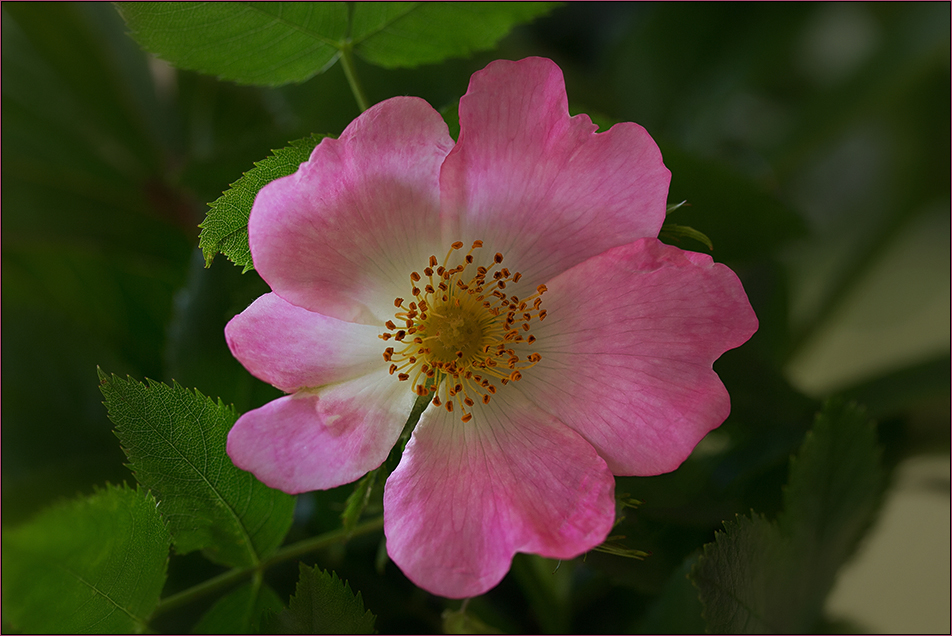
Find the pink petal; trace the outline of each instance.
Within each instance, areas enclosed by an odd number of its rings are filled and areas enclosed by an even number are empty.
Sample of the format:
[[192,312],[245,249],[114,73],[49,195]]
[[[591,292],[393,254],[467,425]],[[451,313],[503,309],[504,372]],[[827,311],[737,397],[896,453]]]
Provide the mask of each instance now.
[[384,497],[386,545],[391,558],[416,585],[442,596],[458,599],[482,594],[497,584],[505,575],[516,552],[530,552],[553,558],[573,558],[605,540],[614,520],[613,478],[603,461],[579,435],[514,394],[500,396],[487,407],[477,404],[472,422],[463,423],[457,414],[430,406],[417,427],[399,465],[386,484]]
[[709,256],[680,250],[653,239],[644,239],[590,259],[547,283],[548,291],[543,297],[547,318],[533,330],[542,361],[512,385],[545,410],[557,416],[595,446],[615,475],[651,475],[670,471],[679,466],[704,435],[721,424],[730,412],[729,395],[711,365],[722,353],[746,342],[757,329],[757,320],[738,278],[727,266],[714,263]]
[[337,320],[293,305],[272,293],[259,297],[244,311],[233,318],[225,328],[225,336],[232,353],[254,376],[286,392],[292,392],[302,388],[316,387],[357,377],[378,369],[382,363],[383,343],[378,337],[382,328]]
[[255,267],[274,292],[293,304],[343,320],[378,324],[392,316],[394,297],[408,294],[409,272],[425,267],[427,257],[439,248],[439,193],[438,176],[441,163],[454,144],[441,117],[424,100],[408,97],[397,97],[375,105],[348,126],[338,140],[325,138],[296,173],[266,185],[255,199],[249,222],[249,241]]
[[267,485],[292,494],[331,488],[354,481],[383,462],[402,431],[415,396],[384,371],[332,385],[315,392],[301,392],[275,400],[240,417],[228,435],[227,452],[236,466],[250,472]]
[[487,246],[504,254],[509,267],[518,270],[535,285],[605,250],[644,237],[656,237],[664,219],[670,175],[653,140],[642,127],[632,123],[619,123],[606,132],[595,134],[597,128],[585,114],[569,118],[562,72],[553,61],[541,58],[529,58],[518,62],[496,61],[474,74],[459,107],[461,130],[458,144],[445,160],[441,177],[446,240],[484,240]]

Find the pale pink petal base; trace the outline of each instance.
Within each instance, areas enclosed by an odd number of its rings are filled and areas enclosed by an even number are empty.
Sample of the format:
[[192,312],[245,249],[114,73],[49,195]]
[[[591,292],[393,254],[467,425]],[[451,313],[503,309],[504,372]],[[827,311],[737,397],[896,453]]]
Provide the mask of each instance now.
[[227,452],[236,466],[250,472],[267,485],[292,494],[331,488],[351,482],[383,463],[400,434],[412,406],[414,395],[384,371],[329,386],[314,393],[301,392],[275,400],[240,417],[228,435]]
[[474,74],[459,107],[461,130],[458,143],[444,161],[440,179],[444,219],[444,240],[483,240],[488,247],[505,255],[508,266],[533,281],[544,282],[568,268],[610,248],[642,238],[656,236],[664,220],[670,176],[656,144],[640,125],[623,122],[600,134],[587,115],[570,116],[562,72],[552,60],[529,58],[516,62],[499,60]]
[[383,328],[341,321],[292,305],[271,292],[260,297],[228,323],[225,329],[225,336],[232,353],[254,376],[288,393],[307,387],[314,388],[364,375],[381,367],[384,344],[378,337]]
[[529,552],[552,558],[573,558],[604,541],[614,521],[614,480],[605,463],[588,443],[557,420],[513,394],[493,401],[490,409],[478,404],[470,423],[431,405],[418,425],[398,467],[387,482],[384,496],[386,545],[391,558],[415,584],[435,594],[452,598],[470,597],[486,592],[504,577],[516,552]]
[[257,271],[278,295],[296,305],[343,320],[378,324],[393,317],[393,298],[409,293],[409,272],[425,267],[427,258],[439,244],[439,172],[442,161],[454,144],[440,115],[421,98],[395,97],[371,107],[344,130],[339,139],[325,138],[295,174],[270,182],[257,194],[249,219],[249,244]]
[[757,320],[738,277],[726,266],[714,263],[710,257],[668,246],[655,239],[644,239],[594,257],[547,283],[548,291],[543,297],[548,316],[534,331],[542,361],[513,386],[540,407],[558,417],[593,444],[615,475],[652,475],[670,471],[679,466],[704,435],[721,424],[730,412],[729,395],[711,365],[721,354],[746,342],[757,329]]

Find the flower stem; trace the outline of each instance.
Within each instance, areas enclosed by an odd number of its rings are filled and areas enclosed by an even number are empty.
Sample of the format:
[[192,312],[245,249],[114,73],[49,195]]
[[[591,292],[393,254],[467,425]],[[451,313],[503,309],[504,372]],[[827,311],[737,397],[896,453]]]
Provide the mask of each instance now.
[[290,560],[313,551],[318,550],[354,537],[373,532],[383,528],[383,517],[378,517],[358,525],[351,531],[342,528],[283,547],[263,562],[263,567],[268,567],[275,564]]
[[294,543],[280,549],[256,566],[233,569],[161,600],[151,616],[154,617],[189,603],[202,597],[225,588],[232,584],[252,575],[258,575],[271,566],[326,547],[353,537],[377,531],[383,527],[383,518],[379,517],[358,525],[349,533],[343,528]]
[[346,40],[341,47],[341,56],[340,60],[349,85],[359,108],[363,112],[369,108],[369,102],[361,86],[357,76],[351,41]]

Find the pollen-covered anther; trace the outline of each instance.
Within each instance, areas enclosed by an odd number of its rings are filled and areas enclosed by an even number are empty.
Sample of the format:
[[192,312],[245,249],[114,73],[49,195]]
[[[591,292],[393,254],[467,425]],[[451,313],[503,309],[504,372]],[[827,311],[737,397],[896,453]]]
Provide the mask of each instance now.
[[525,349],[537,340],[530,332],[537,321],[545,318],[541,296],[547,291],[544,285],[537,286],[534,293],[523,299],[504,291],[519,283],[523,274],[498,267],[504,260],[503,254],[497,251],[485,265],[476,251],[483,247],[483,241],[475,240],[465,254],[459,252],[465,247],[462,241],[453,242],[442,261],[431,255],[425,267],[409,274],[410,303],[399,297],[394,299],[395,320],[385,321],[386,332],[379,336],[383,341],[394,340],[399,346],[387,347],[383,354],[385,362],[391,363],[388,371],[400,381],[410,381],[411,391],[420,396],[433,395],[433,404],[453,413],[457,401],[461,420],[466,423],[474,418],[473,408],[477,403],[488,404],[501,386],[521,379],[525,371],[542,360],[541,354]]

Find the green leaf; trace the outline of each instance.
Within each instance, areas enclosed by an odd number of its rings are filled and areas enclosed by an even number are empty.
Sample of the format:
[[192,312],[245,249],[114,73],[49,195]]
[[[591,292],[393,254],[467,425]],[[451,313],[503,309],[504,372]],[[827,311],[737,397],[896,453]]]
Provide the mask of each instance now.
[[351,532],[355,528],[361,516],[369,501],[380,468],[368,472],[357,484],[353,492],[348,498],[345,504],[345,509],[341,515],[344,531]]
[[684,559],[680,567],[673,570],[634,629],[632,633],[649,634],[703,634],[706,628],[702,615],[702,607],[698,597],[697,589],[692,584],[689,577],[692,568],[700,553],[700,549]]
[[300,575],[295,594],[290,600],[290,607],[272,620],[267,626],[270,632],[290,634],[373,634],[376,617],[369,610],[365,611],[360,592],[354,595],[348,584],[337,577],[336,573],[323,571],[316,567],[309,567],[301,563],[300,568]]
[[606,538],[604,542],[594,547],[593,550],[621,557],[644,560],[650,553],[640,550],[624,546],[626,535],[612,535]]
[[660,230],[659,237],[668,242],[674,242],[678,243],[683,238],[690,238],[703,244],[707,247],[709,251],[713,251],[713,244],[709,238],[703,233],[689,226],[681,225],[673,223],[665,222]]
[[274,86],[291,82],[300,82],[329,68],[339,56],[339,44],[347,34],[348,12],[344,2],[310,3],[283,2],[277,3],[249,3],[184,2],[173,4],[146,2],[122,2],[117,5],[134,39],[147,50],[181,68],[199,71],[242,83]]
[[251,581],[241,586],[219,599],[202,617],[191,631],[196,634],[241,634],[260,633],[261,622],[272,614],[280,612],[284,609],[283,603],[273,589],[259,581]]
[[713,633],[758,633],[803,632],[808,631],[797,627],[797,616],[792,616],[788,585],[791,580],[797,578],[796,565],[787,543],[775,524],[755,513],[750,517],[739,517],[724,524],[724,531],[715,533],[715,541],[704,546],[703,552],[692,570],[692,580],[700,591],[700,597],[704,606],[703,615],[709,631]]
[[476,616],[465,611],[465,607],[458,610],[444,610],[441,616],[443,629],[443,633],[448,634],[503,634],[500,630],[488,624]]
[[168,520],[177,552],[184,554],[201,548],[212,561],[233,567],[254,566],[280,545],[292,522],[295,497],[267,487],[250,474],[235,467],[227,456],[225,449],[227,434],[238,417],[232,408],[175,384],[171,387],[150,381],[149,387],[135,380],[109,376],[100,371],[101,388],[109,414],[137,480],[155,493],[164,517]]
[[271,181],[295,173],[302,162],[307,161],[313,149],[326,135],[313,134],[309,137],[290,142],[288,147],[272,151],[273,155],[257,163],[215,201],[209,205],[211,209],[202,224],[199,243],[208,268],[219,251],[234,263],[243,267],[243,273],[254,268],[248,243],[247,225],[252,205],[259,190]]
[[797,456],[791,460],[790,476],[784,496],[784,509],[779,518],[780,529],[792,540],[798,559],[811,564],[811,574],[801,590],[817,616],[824,598],[832,586],[837,569],[852,555],[859,540],[870,526],[881,501],[885,480],[875,426],[868,418],[864,409],[841,400],[830,400],[824,405]]
[[490,49],[517,24],[530,21],[549,12],[561,3],[547,2],[382,2],[378,3],[356,3],[353,18],[353,37],[356,53],[369,62],[386,68],[409,67],[438,62],[450,57],[461,57],[477,51]]
[[858,542],[872,522],[883,494],[884,476],[874,426],[861,408],[834,399],[825,404],[792,464],[778,524],[755,514],[725,524],[725,531],[716,533],[715,542],[706,545],[691,574],[704,607],[704,617],[709,630],[716,633],[809,632],[815,628],[838,569],[852,554]]
[[110,486],[87,497],[62,503],[45,510],[29,523],[3,533],[3,609],[5,617],[19,630],[36,633],[142,633],[146,628],[146,622],[157,605],[165,581],[170,542],[169,531],[157,511],[157,504],[150,492]]
[[275,86],[292,82],[301,82],[332,67],[345,49],[351,49],[372,64],[389,68],[417,66],[490,48],[516,24],[527,21],[550,11],[556,3],[463,2],[457,3],[403,2],[345,3],[341,2],[246,2],[240,3],[186,2],[171,4],[144,2],[120,2],[119,9],[132,35],[142,46],[179,67],[203,72],[242,83]]

